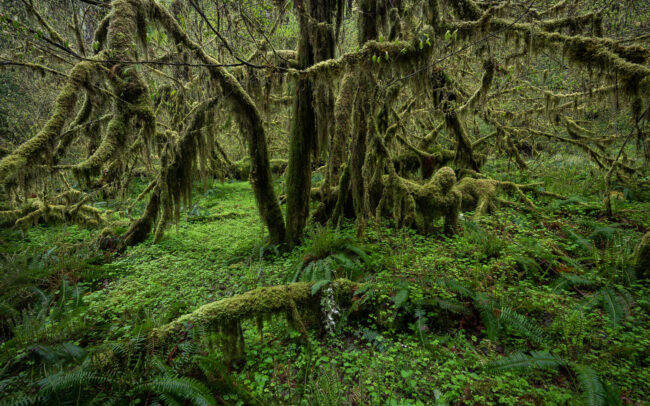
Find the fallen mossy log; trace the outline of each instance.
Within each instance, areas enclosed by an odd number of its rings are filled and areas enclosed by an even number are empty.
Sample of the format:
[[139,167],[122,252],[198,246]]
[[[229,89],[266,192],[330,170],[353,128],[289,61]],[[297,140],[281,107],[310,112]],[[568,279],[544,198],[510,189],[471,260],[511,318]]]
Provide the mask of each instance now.
[[[153,330],[151,334],[152,343],[154,347],[164,347],[177,341],[181,341],[191,329],[199,327],[205,330],[220,331],[233,338],[231,342],[237,343],[236,352],[241,355],[243,341],[241,329],[241,322],[245,320],[257,319],[259,327],[263,319],[275,315],[287,315],[290,321],[296,325],[298,329],[304,331],[304,326],[301,319],[300,312],[318,312],[322,295],[330,289],[321,288],[317,293],[312,294],[313,283],[300,282],[285,285],[260,288],[238,295],[207,304],[188,314],[182,316],[166,325]],[[347,279],[338,279],[331,282],[331,292],[333,297],[339,305],[349,304],[354,293],[359,285]]]

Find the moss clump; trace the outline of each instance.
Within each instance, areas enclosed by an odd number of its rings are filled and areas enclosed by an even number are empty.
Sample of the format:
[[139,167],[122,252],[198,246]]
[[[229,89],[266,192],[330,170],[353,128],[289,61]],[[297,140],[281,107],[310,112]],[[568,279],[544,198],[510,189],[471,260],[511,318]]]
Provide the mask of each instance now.
[[444,218],[444,230],[447,235],[455,233],[462,200],[462,196],[460,192],[452,187],[456,184],[456,177],[452,168],[444,167],[435,173],[433,177],[424,185],[402,178],[395,173],[389,174],[388,188],[392,190],[392,213],[397,225],[415,226],[418,231],[426,234],[431,232],[433,228],[433,220],[440,217]]
[[477,179],[465,177],[454,187],[462,193],[462,211],[475,211],[476,217],[488,213],[493,213],[495,210],[495,203],[497,188],[497,182],[490,179]]

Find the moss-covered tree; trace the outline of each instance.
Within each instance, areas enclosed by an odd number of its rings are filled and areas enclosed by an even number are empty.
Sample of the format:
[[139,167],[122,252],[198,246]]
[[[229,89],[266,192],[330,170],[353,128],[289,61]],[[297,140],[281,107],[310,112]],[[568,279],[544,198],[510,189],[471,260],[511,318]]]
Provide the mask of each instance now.
[[[648,37],[615,37],[612,25],[605,27],[609,9],[575,1],[517,3],[438,0],[295,1],[291,10],[285,1],[254,3],[256,7],[216,8],[193,2],[173,2],[170,9],[156,0],[114,0],[95,21],[91,45],[82,34],[90,28],[72,18],[69,31],[59,33],[33,2],[25,2],[24,23],[3,17],[2,24],[20,38],[47,45],[76,63],[66,74],[47,66],[47,62],[13,60],[10,66],[66,77],[49,119],[36,135],[4,156],[0,162],[0,180],[8,203],[2,220],[20,225],[49,218],[67,219],[92,214],[88,205],[97,195],[125,188],[137,173],[151,182],[137,200],[149,198],[141,217],[132,221],[123,241],[138,244],[155,229],[156,240],[190,203],[194,179],[247,173],[254,191],[260,214],[273,244],[297,245],[307,224],[311,199],[320,201],[313,219],[337,224],[343,216],[355,217],[359,233],[371,222],[388,217],[397,226],[408,226],[430,233],[435,217],[443,216],[446,232],[454,232],[459,210],[474,210],[479,215],[493,212],[500,204],[522,204],[526,209],[535,209],[527,193],[550,196],[537,185],[518,185],[486,178],[480,170],[489,157],[506,156],[523,171],[528,167],[525,157],[561,144],[584,152],[597,167],[604,182],[604,207],[613,215],[609,198],[614,185],[641,182],[650,156],[648,129],[650,77]],[[285,217],[273,184],[271,158],[287,159]],[[631,121],[596,131],[588,120],[607,108],[615,118],[628,114]],[[500,190],[515,195],[519,203],[499,199]],[[570,84],[571,92],[559,92],[558,79]],[[82,139],[87,147],[83,159],[75,148]],[[311,185],[315,174],[322,174],[323,183]],[[240,134],[243,145],[231,141]],[[82,182],[72,188],[72,178]]]

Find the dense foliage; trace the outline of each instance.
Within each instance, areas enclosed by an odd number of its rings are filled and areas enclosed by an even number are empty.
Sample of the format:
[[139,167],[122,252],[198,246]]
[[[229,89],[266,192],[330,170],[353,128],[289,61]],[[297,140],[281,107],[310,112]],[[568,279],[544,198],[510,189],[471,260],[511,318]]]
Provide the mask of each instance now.
[[314,0],[0,0],[0,400],[0,404],[177,404],[454,405],[474,404],[641,405],[648,400],[650,345],[650,5],[640,1]]

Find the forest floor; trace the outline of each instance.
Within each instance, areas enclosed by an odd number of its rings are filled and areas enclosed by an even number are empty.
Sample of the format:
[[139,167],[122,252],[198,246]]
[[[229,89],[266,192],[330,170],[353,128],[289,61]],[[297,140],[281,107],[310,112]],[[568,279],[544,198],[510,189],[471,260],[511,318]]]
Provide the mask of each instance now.
[[[439,231],[430,236],[369,224],[363,239],[355,239],[353,224],[344,224],[340,230],[311,227],[305,245],[286,254],[264,244],[264,233],[248,182],[215,183],[195,194],[194,205],[157,245],[150,240],[119,254],[99,251],[94,243],[99,231],[64,225],[31,228],[25,235],[19,230],[0,230],[3,301],[24,310],[18,312],[2,309],[4,343],[0,344],[0,360],[7,366],[0,371],[1,390],[36,394],[39,383],[32,380],[36,361],[24,362],[25,355],[65,341],[82,349],[130,339],[208,303],[259,287],[288,283],[313,254],[326,247],[355,247],[316,265],[336,273],[342,270],[368,286],[360,311],[339,310],[334,328],[312,327],[308,343],[281,318],[265,324],[262,341],[253,321],[244,325],[246,351],[243,360],[225,364],[215,396],[224,404],[356,404],[423,405],[427,404],[573,405],[594,395],[588,386],[602,383],[625,404],[645,404],[650,397],[650,286],[634,281],[629,258],[642,233],[650,229],[650,192],[617,190],[613,221],[602,216],[601,176],[591,177],[587,162],[571,156],[555,155],[523,173],[501,161],[487,166],[485,172],[501,179],[525,183],[541,181],[549,191],[569,196],[568,200],[536,199],[537,211],[502,206],[496,214],[476,218],[465,212],[459,234],[447,238]],[[220,350],[205,338],[198,346],[178,346],[172,354],[161,354],[161,371],[202,379],[192,363],[194,355],[221,357]],[[542,363],[534,357],[546,351],[564,360],[559,367],[512,370],[496,360],[519,361],[533,367]],[[141,380],[149,372],[123,379]],[[121,209],[119,203],[107,202],[110,209]]]

